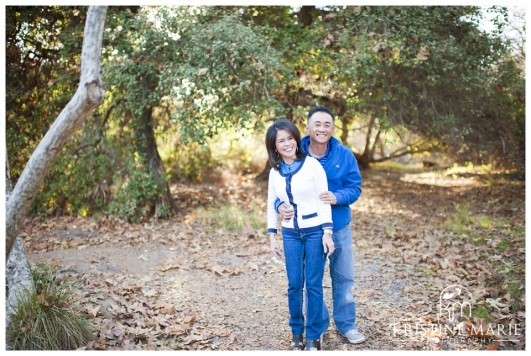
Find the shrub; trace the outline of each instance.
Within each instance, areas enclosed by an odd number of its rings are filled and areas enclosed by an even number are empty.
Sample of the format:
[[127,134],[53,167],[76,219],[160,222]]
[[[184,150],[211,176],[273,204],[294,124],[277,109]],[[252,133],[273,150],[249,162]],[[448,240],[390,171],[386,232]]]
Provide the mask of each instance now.
[[109,199],[109,186],[112,181],[113,169],[112,163],[106,153],[94,147],[86,147],[82,153],[76,153],[75,147],[67,146],[53,164],[47,177],[32,206],[32,212],[40,216],[55,215],[87,216],[105,209]]
[[168,145],[162,150],[161,155],[163,156],[164,164],[168,171],[172,181],[191,182],[199,183],[200,182],[216,180],[215,177],[219,176],[218,168],[222,166],[221,162],[216,160],[213,156],[211,148],[205,145],[201,145],[192,141],[186,145],[179,141],[173,145]]
[[32,270],[33,282],[33,290],[29,291],[24,295],[19,297],[10,323],[7,327],[6,337],[14,350],[72,350],[77,349],[94,339],[94,329],[76,300],[74,292],[78,285],[69,278],[60,279],[56,276],[53,268],[38,263]]
[[110,213],[115,214],[130,221],[139,222],[149,217],[154,215],[158,218],[169,216],[171,213],[171,206],[162,204],[161,197],[165,196],[165,186],[158,181],[150,171],[146,171],[139,166],[138,170],[132,170],[124,181],[122,180],[117,192],[115,193],[114,198],[110,205]]

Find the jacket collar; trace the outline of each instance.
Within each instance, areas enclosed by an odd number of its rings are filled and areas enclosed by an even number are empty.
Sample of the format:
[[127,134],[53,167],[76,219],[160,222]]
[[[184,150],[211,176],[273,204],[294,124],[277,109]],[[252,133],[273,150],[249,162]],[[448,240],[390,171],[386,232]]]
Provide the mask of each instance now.
[[[331,137],[331,138],[328,143],[327,149],[325,154],[323,157],[317,158],[320,161],[324,161],[328,160],[330,154],[333,149],[333,148],[337,147],[340,143],[335,137]],[[301,141],[301,146],[304,151],[309,155],[311,156],[311,154],[309,153],[310,135],[303,137]]]

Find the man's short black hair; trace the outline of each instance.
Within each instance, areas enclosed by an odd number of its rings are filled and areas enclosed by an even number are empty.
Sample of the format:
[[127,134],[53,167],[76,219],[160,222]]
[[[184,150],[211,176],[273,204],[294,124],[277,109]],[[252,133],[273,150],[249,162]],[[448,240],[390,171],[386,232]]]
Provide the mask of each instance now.
[[328,107],[324,106],[315,106],[311,108],[308,114],[307,120],[309,121],[309,120],[313,114],[314,114],[317,112],[324,112],[328,114],[332,117],[333,121],[335,119],[334,115],[331,110]]

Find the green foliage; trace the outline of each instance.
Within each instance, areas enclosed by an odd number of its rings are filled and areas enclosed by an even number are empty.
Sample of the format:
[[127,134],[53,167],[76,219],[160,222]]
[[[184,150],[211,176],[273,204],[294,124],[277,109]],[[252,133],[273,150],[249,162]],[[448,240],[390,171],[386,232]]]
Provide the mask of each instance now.
[[[110,200],[110,183],[112,182],[113,170],[109,157],[92,147],[87,147],[85,152],[74,155],[74,162],[71,156],[65,153],[59,156],[46,179],[42,189],[34,201],[32,211],[40,216],[55,215],[87,216],[105,210]],[[68,151],[73,152],[72,146]]]
[[254,128],[256,119],[279,108],[279,102],[269,94],[279,86],[274,73],[280,65],[280,54],[272,48],[266,36],[262,35],[260,27],[255,28],[244,24],[237,14],[226,15],[219,18],[213,18],[207,14],[198,18],[196,23],[181,35],[182,47],[178,52],[179,66],[169,68],[174,72],[169,74],[175,79],[171,95],[173,100],[182,103],[178,108],[173,118],[180,128],[182,139],[186,143],[189,138],[201,142],[216,135],[220,130],[228,128]]
[[15,350],[74,350],[83,346],[95,338],[95,330],[86,317],[86,315],[81,309],[75,297],[74,291],[77,286],[70,278],[60,278],[57,274],[57,269],[42,264],[38,264],[33,267],[32,273],[34,289],[23,296],[19,297],[17,306],[6,332],[6,336]]
[[163,152],[165,164],[167,168],[172,181],[179,181],[202,182],[206,180],[211,181],[216,181],[217,169],[223,167],[220,161],[215,159],[212,155],[212,151],[210,147],[206,145],[202,145],[194,142],[185,145],[179,142],[167,152]]
[[508,241],[506,240],[501,240],[498,244],[497,249],[498,247],[499,252],[503,253],[510,245]]
[[486,230],[491,229],[494,225],[490,218],[488,216],[482,215],[478,217],[471,216],[469,211],[470,203],[466,203],[464,204],[455,204],[455,212],[452,217],[447,220],[444,225],[446,229],[458,235],[468,235],[475,243],[485,243]]
[[472,316],[480,318],[488,322],[492,321],[490,314],[493,310],[492,308],[487,305],[483,304],[479,305],[477,305],[472,308]]
[[214,158],[218,161],[223,162],[223,169],[238,174],[256,174],[261,173],[264,168],[264,163],[267,159],[267,152],[263,143],[265,135],[263,132],[256,132],[240,130],[236,131],[231,131],[227,130],[217,137],[209,140],[209,145],[212,149]]
[[422,163],[412,164],[402,164],[397,162],[391,161],[384,161],[386,162],[376,163],[371,166],[372,169],[376,169],[387,170],[395,172],[405,173],[410,172],[415,172],[422,171],[423,167]]
[[[307,109],[316,103],[331,106],[343,126],[364,135],[367,142],[354,150],[374,161],[375,145],[404,147],[414,154],[427,149],[444,149],[461,161],[510,165],[524,162],[525,134],[525,64],[521,56],[513,55],[501,35],[507,9],[495,6],[497,31],[491,34],[482,32],[478,24],[482,14],[478,6],[303,6],[191,7],[133,6],[109,8],[105,26],[102,73],[106,94],[105,103],[74,138],[55,164],[34,206],[34,211],[43,215],[52,213],[86,215],[104,211],[114,198],[113,212],[126,216],[145,216],[137,192],[144,190],[163,194],[164,179],[153,173],[151,180],[159,182],[148,188],[133,183],[128,189],[126,181],[138,181],[139,177],[127,177],[133,170],[123,169],[141,162],[145,167],[158,153],[149,132],[155,132],[158,142],[178,137],[180,141],[164,147],[164,160],[172,179],[202,180],[220,166],[240,172],[251,172],[261,167],[252,156],[256,148],[241,150],[235,145],[224,146],[228,153],[221,154],[215,140],[217,135],[223,140],[229,130],[244,129],[260,133],[270,118],[284,115],[297,122],[304,122]],[[74,92],[78,81],[83,26],[86,7],[6,7],[6,79],[10,89],[6,93],[6,122],[7,148],[13,179],[17,179],[35,147]],[[167,215],[163,195],[150,199],[162,204],[160,208],[148,208],[149,214]],[[240,156],[242,164],[224,165],[226,158]],[[350,131],[346,130],[343,137],[348,141]],[[124,196],[128,192],[134,195],[129,200]],[[118,209],[118,201],[128,202]]]
[[421,274],[424,276],[436,276],[438,275],[440,271],[438,270],[432,270],[431,268],[427,267],[423,267],[421,270]]
[[171,182],[182,181],[221,183],[225,174],[258,174],[263,169],[266,155],[262,132],[256,133],[251,130],[223,130],[218,136],[208,139],[206,144],[191,142],[187,144],[183,143],[179,133],[167,132],[161,134],[164,140],[167,136],[169,142],[160,145],[161,149],[161,156],[167,169]]
[[105,79],[113,85],[113,96],[121,100],[117,112],[130,111],[134,117],[142,116],[146,106],[167,106],[171,111],[165,110],[158,112],[164,115],[165,125],[177,125],[185,144],[190,139],[204,144],[206,138],[213,137],[221,128],[253,127],[264,112],[269,112],[279,105],[269,94],[276,85],[274,72],[278,66],[279,56],[269,45],[266,37],[260,34],[260,29],[244,25],[237,15],[217,16],[217,8],[185,7],[143,7],[138,13],[120,12],[111,12],[109,22],[109,42],[116,50],[106,52]]
[[197,209],[194,213],[197,220],[204,224],[204,226],[208,226],[215,230],[220,228],[232,232],[239,232],[247,225],[255,229],[262,229],[265,223],[263,213],[258,213],[252,210],[250,211],[240,205],[230,204],[222,204],[222,205],[204,208],[202,207]]
[[[514,228],[516,236],[525,236],[525,226],[515,226]],[[526,246],[525,245],[525,240],[523,240],[522,243],[522,247]]]
[[[396,132],[396,136],[402,138],[404,146],[412,144],[400,135],[400,128],[406,128],[430,141],[433,148],[445,149],[456,157],[481,163],[493,159],[492,152],[503,151],[498,157],[507,159],[507,153],[514,157],[523,150],[517,147],[523,136],[513,127],[524,119],[521,85],[525,83],[522,68],[517,66],[514,57],[508,56],[508,46],[499,37],[481,31],[478,24],[482,14],[479,8],[470,6],[452,7],[403,6],[399,7],[355,7],[340,9],[331,7],[321,11],[322,21],[318,21],[315,13],[313,23],[308,29],[314,33],[315,42],[303,42],[306,55],[298,57],[300,65],[294,67],[302,73],[293,81],[294,91],[311,91],[305,99],[331,105],[347,122],[354,119],[354,113],[364,122],[371,122],[373,132]],[[361,151],[370,156],[374,138],[365,131],[367,144]],[[501,78],[511,78],[511,82],[499,83]],[[501,17],[507,9],[498,8]]]
[[511,306],[513,310],[518,311],[522,309],[523,309],[523,304],[520,299],[523,295],[523,291],[525,291],[525,281],[519,281],[517,282],[509,283],[507,289],[507,290],[511,297]]
[[469,173],[478,174],[488,174],[493,173],[493,168],[491,164],[481,165],[475,165],[471,162],[467,162],[463,165],[454,164],[451,168],[446,169],[446,175],[463,174]]
[[453,220],[456,224],[461,226],[465,225],[465,226],[470,224],[472,219],[469,214],[469,210],[470,204],[466,203],[462,205],[458,203],[454,205],[455,209],[455,216]]
[[[82,36],[85,11],[79,11],[78,7],[36,6],[7,6],[6,11],[6,81],[10,90],[6,90],[6,119],[7,155],[10,161],[12,178],[16,181],[22,172],[30,156],[52,123],[75,91],[78,80],[72,66],[76,60],[69,47],[67,37],[76,38],[77,49],[81,47],[79,40]],[[80,50],[75,54],[79,56]]]
[[156,218],[168,217],[171,211],[169,206],[164,204],[160,201],[160,197],[165,195],[165,186],[161,184],[159,179],[156,178],[152,172],[146,170],[140,166],[140,167],[130,170],[127,176],[123,179],[117,178],[118,184],[113,200],[110,204],[110,212],[124,218],[134,222],[140,222],[154,215]]
[[88,216],[106,210],[111,198],[110,188],[113,182],[115,171],[117,167],[116,162],[117,157],[120,153],[114,142],[105,135],[105,122],[97,111],[93,116],[83,124],[82,129],[75,133],[54,162],[40,192],[36,197],[31,210],[40,216],[57,215]]

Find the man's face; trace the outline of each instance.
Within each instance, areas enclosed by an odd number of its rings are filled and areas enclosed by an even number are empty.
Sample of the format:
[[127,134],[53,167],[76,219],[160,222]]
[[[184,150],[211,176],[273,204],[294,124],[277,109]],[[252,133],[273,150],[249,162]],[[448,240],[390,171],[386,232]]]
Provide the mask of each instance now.
[[310,137],[311,141],[318,143],[327,143],[333,135],[334,129],[333,119],[332,116],[325,112],[316,112],[309,118],[307,126],[306,131]]

